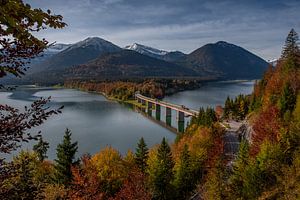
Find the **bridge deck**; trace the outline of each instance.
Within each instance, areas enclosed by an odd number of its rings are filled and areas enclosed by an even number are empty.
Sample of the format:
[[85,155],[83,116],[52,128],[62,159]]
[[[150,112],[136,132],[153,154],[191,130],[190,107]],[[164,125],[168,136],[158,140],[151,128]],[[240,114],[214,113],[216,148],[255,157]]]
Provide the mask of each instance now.
[[157,104],[161,106],[167,107],[172,109],[175,110],[182,112],[188,115],[195,116],[196,116],[200,113],[198,111],[191,109],[188,108],[181,105],[174,104],[162,101],[155,99],[150,98],[142,95],[140,94],[136,94],[136,98],[147,101],[152,103]]

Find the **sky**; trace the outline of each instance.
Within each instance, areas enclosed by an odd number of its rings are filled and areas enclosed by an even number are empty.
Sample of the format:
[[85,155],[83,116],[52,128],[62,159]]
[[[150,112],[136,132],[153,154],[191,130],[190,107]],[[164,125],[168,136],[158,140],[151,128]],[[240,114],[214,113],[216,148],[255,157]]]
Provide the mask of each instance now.
[[68,26],[61,30],[54,30],[48,29],[38,33],[38,36],[45,38],[50,42],[67,43],[74,43],[92,36],[100,37],[113,43],[121,47],[134,43],[138,43],[169,51],[179,50],[185,53],[189,53],[198,48],[208,43],[214,43],[221,40],[238,45],[250,51],[267,60],[277,58],[280,56],[285,39],[291,28],[293,28],[300,33],[300,0],[24,0],[34,8],[50,9],[53,13],[62,15]]

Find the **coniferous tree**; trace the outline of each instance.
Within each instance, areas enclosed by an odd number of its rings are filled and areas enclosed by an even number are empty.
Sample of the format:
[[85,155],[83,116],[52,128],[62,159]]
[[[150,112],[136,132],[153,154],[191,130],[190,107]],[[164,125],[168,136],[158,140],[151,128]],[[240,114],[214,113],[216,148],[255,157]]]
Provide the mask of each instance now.
[[244,192],[245,192],[244,189],[245,182],[244,184],[245,174],[245,169],[249,164],[249,146],[248,142],[243,140],[240,144],[237,160],[235,162],[233,166],[233,170],[231,175],[229,179],[229,184],[231,191],[231,195],[235,198],[241,197],[245,195]]
[[148,149],[146,144],[143,138],[144,137],[142,137],[139,142],[138,144],[138,148],[137,146],[135,156],[135,161],[138,166],[143,173],[144,173],[147,167],[148,153]]
[[290,110],[288,111],[292,112],[295,106],[296,102],[296,98],[297,98],[289,84],[286,84],[284,88],[283,93],[281,96],[280,101],[280,109],[282,116],[286,111]]
[[226,174],[226,169],[225,169],[223,157],[219,157],[221,158],[218,158],[215,166],[211,169],[209,174],[208,175],[209,178],[204,185],[205,190],[204,191],[204,199],[208,199],[219,200],[227,199],[226,196],[226,184],[225,180]]
[[165,138],[163,138],[162,142],[159,148],[158,148],[156,165],[152,175],[153,177],[152,183],[153,187],[153,191],[154,199],[160,200],[164,200],[171,199],[174,194],[173,192],[173,188],[171,184],[172,179],[173,181],[174,175],[173,170],[174,164],[170,147],[167,142]]
[[61,184],[66,185],[67,185],[72,181],[72,177],[71,166],[77,163],[77,161],[75,161],[75,153],[77,152],[78,146],[77,142],[72,143],[71,140],[71,131],[68,129],[66,129],[64,137],[63,142],[57,146],[57,159],[55,159],[56,177],[56,181]]
[[293,69],[299,68],[300,66],[300,53],[298,45],[298,39],[299,41],[298,35],[293,28],[291,30],[288,35],[285,42],[285,45],[282,52],[282,58],[284,61],[284,69],[288,70]]
[[205,111],[203,107],[201,107],[199,111],[198,120],[198,125],[204,125],[205,121]]
[[194,182],[195,178],[193,177],[192,163],[190,153],[186,144],[180,156],[180,159],[179,168],[176,173],[176,178],[175,182],[176,190],[178,194],[177,198],[180,199],[185,199],[187,198],[189,194],[194,188],[195,183]]
[[284,59],[295,58],[296,58],[295,55],[296,57],[299,53],[298,42],[299,38],[297,32],[293,29],[292,28],[288,35],[286,39],[284,47],[282,52],[282,56]]
[[6,195],[5,197],[1,197],[1,199],[22,199],[26,200],[37,199],[38,194],[41,192],[41,188],[40,188],[42,184],[36,182],[34,177],[37,171],[38,165],[38,159],[36,155],[22,150],[18,156],[14,157],[13,162],[11,163],[14,168],[15,172],[14,171],[14,176],[7,179],[3,182],[2,183],[0,187],[4,187],[4,188],[8,186],[8,189],[6,191]]
[[225,102],[224,113],[224,117],[227,118],[229,117],[230,111],[230,99],[228,95],[227,98]]
[[37,153],[38,157],[41,162],[44,161],[45,158],[47,158],[47,151],[49,147],[49,143],[43,140],[42,137],[40,137],[39,142],[35,145],[33,146],[33,150]]

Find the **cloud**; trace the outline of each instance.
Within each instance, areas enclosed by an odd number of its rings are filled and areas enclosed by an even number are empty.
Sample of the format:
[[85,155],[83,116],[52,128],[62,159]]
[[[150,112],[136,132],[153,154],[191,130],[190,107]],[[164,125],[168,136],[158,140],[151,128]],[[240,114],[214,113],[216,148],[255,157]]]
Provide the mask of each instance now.
[[124,0],[67,0],[63,1],[57,0],[41,0],[37,1],[27,0],[34,7],[40,7],[46,9],[50,9],[55,13],[63,15],[68,27],[63,30],[49,30],[45,31],[38,36],[54,41],[68,43],[72,43],[90,36],[97,36],[102,37],[122,46],[135,42],[141,43],[163,49],[170,50],[181,50],[185,52],[189,52],[209,42],[215,42],[221,40],[225,40],[242,46],[266,59],[271,59],[280,55],[281,47],[287,33],[292,27],[300,32],[300,23],[298,19],[300,18],[300,2],[296,0],[269,0],[261,1],[257,0],[249,1],[243,0],[239,1],[231,0]]

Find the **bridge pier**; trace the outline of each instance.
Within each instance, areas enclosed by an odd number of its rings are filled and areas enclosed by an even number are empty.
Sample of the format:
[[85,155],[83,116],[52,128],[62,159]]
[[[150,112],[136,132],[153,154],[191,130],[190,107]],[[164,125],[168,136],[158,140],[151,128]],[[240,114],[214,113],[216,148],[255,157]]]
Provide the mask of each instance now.
[[142,103],[142,100],[139,98],[137,98],[138,103]]
[[[190,109],[182,105],[178,105],[162,101],[144,96],[136,92],[135,96],[137,101],[142,104],[141,109],[143,112],[147,112],[149,116],[151,116],[155,115],[156,120],[161,120],[161,107],[164,107],[166,111],[165,114],[166,119],[165,121],[166,125],[171,126],[172,126],[172,110],[178,111],[177,112],[177,117],[178,127],[177,131],[180,132],[184,132],[185,128],[184,126],[185,124],[185,117],[188,116],[196,116],[200,113],[198,111]],[[155,109],[155,114],[153,114],[153,109]]]
[[151,117],[152,113],[152,109],[153,105],[152,102],[147,102],[147,111],[148,115],[150,115]]
[[183,131],[184,133],[184,127],[185,117],[184,112],[178,111],[177,112],[178,129],[178,132],[182,133]]
[[156,120],[159,120],[160,122],[161,114],[161,106],[158,104],[155,105],[155,109],[156,113],[155,111],[156,115]]
[[166,124],[169,126],[171,126],[172,113],[172,109],[168,107],[166,107]]

